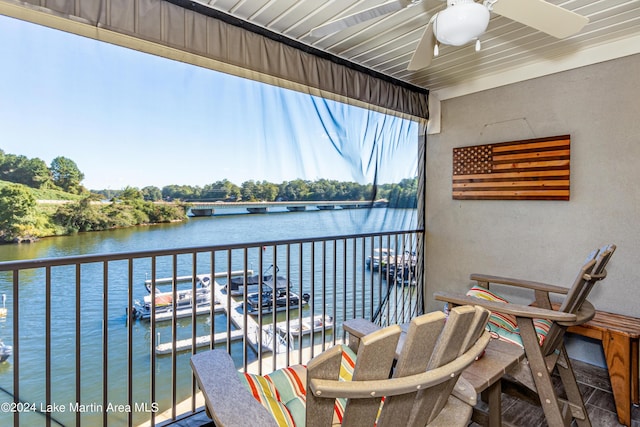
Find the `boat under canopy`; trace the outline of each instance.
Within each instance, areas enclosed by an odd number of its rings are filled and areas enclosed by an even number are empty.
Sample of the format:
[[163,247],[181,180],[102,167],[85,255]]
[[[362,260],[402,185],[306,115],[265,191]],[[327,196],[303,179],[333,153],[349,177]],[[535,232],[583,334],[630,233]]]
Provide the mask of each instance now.
[[[194,309],[197,315],[203,315],[210,314],[212,301],[211,294],[211,279],[210,275],[198,275],[196,279],[195,294],[195,298],[191,287],[174,291],[160,292],[155,291],[155,318],[157,321],[170,320],[174,317],[178,318],[192,316]],[[138,318],[146,320],[150,319],[152,310],[152,294],[144,296],[143,301],[136,300],[132,312],[133,318]],[[212,302],[216,303],[215,298]]]
[[274,275],[268,272],[274,268],[272,264],[264,273],[247,276],[246,283],[243,276],[232,277],[226,287],[228,293],[233,296],[237,296],[252,293],[260,292],[260,283],[262,282],[263,287],[267,287],[271,289],[286,289],[291,286],[286,277],[277,275],[279,270],[277,265],[275,269],[275,284],[274,281]]
[[258,292],[247,295],[246,303],[247,307],[247,313],[256,315],[261,312],[264,314],[273,312],[275,307],[275,311],[281,311],[297,309],[306,306],[311,296],[306,293],[301,296],[286,287],[282,288],[273,289],[266,285],[262,292]]

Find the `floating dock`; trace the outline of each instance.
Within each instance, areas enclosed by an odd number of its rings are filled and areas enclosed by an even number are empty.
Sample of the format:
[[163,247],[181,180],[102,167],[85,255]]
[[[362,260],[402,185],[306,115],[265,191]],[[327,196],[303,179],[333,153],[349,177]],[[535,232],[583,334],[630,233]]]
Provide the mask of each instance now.
[[[243,336],[243,331],[239,330],[233,330],[228,336],[226,332],[218,333],[214,334],[214,344],[219,344],[227,341],[227,336],[232,341],[241,340]],[[191,350],[193,342],[191,338],[187,339],[176,341],[176,352]],[[173,346],[171,342],[156,345],[156,353],[160,355],[165,354],[169,354],[172,352]],[[195,344],[197,348],[210,346],[211,340],[210,334],[205,336],[200,336],[196,337]]]
[[[168,321],[173,319],[173,310],[161,312],[156,314],[155,318],[157,322],[162,321]],[[192,317],[193,312],[192,308],[186,308],[176,311],[176,318],[183,318]],[[196,307],[196,315],[207,315],[211,313],[211,305],[203,305]],[[214,313],[220,313],[225,311],[216,301],[213,309]]]
[[[242,339],[246,332],[247,343],[258,353],[261,347],[262,353],[274,351],[274,343],[276,353],[283,353],[287,351],[286,340],[279,333],[277,326],[270,323],[263,325],[263,331],[252,315],[244,313],[243,302],[237,300],[223,292],[223,285],[213,280],[210,286],[215,302],[215,312],[225,312],[231,321],[237,329],[229,333],[225,332],[214,334],[214,343],[226,342],[228,336],[231,341]],[[190,350],[193,345],[193,339],[176,340],[175,351],[177,352]],[[170,354],[173,349],[173,342],[156,345],[156,354]],[[211,335],[195,337],[196,347],[210,346],[211,342]],[[226,272],[216,277],[227,277]],[[206,307],[206,313],[210,313],[210,307]],[[191,276],[186,280],[192,280]]]

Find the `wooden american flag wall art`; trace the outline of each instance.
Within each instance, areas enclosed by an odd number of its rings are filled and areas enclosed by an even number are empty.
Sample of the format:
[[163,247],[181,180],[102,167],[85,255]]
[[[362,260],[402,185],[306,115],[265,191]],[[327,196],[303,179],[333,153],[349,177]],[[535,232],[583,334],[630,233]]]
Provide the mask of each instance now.
[[453,199],[468,200],[569,200],[570,194],[570,135],[559,136],[501,143],[453,148]]

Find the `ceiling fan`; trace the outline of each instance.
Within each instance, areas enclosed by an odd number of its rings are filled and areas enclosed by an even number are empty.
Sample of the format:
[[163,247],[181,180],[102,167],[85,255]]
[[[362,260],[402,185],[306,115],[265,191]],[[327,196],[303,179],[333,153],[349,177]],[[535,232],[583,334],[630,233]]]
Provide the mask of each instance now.
[[[481,3],[471,0],[439,0],[448,2],[446,9],[440,10],[431,17],[408,66],[407,70],[418,70],[429,66],[434,56],[438,55],[438,43],[448,45],[461,46],[476,39],[476,50],[480,50],[479,36],[485,32],[489,22],[491,12],[498,14],[541,31],[557,38],[564,38],[577,33],[589,22],[588,18],[543,0],[485,0]],[[332,21],[315,28],[311,31],[311,37],[322,37],[366,21],[419,4],[423,0],[393,0]]]

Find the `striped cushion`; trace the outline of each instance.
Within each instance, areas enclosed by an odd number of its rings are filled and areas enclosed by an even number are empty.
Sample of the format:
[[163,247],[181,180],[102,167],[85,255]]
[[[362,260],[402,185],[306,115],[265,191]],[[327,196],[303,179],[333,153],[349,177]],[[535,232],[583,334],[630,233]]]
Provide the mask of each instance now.
[[[339,378],[340,381],[352,381],[354,370],[356,359],[356,355],[347,345],[342,345],[342,357]],[[341,424],[342,422],[346,405],[347,399],[343,398],[339,398],[335,400],[334,413],[333,425]]]
[[[503,329],[514,334],[518,329],[517,322],[515,316],[507,314],[498,313],[492,312],[489,321],[489,325],[493,327],[490,330],[497,328]],[[508,301],[499,295],[481,286],[473,286],[467,293],[467,295],[495,302],[508,303]]]
[[[253,395],[272,415],[280,427],[291,426],[304,427],[306,422],[306,396],[307,376],[306,365],[295,365],[283,369],[277,370],[265,376],[243,373],[239,373],[241,380]],[[342,358],[339,377],[340,381],[348,381],[352,379],[356,356],[347,346],[342,346]],[[347,399],[337,399],[334,408],[334,424],[341,424]]]
[[254,398],[260,402],[271,414],[274,418],[279,426],[284,427],[289,426],[294,427],[295,425],[293,418],[285,404],[281,401],[277,390],[272,382],[268,377],[246,373],[239,374],[241,380],[252,394]]
[[[523,345],[515,316],[496,312],[492,312],[487,325],[487,329],[494,338],[516,344],[523,348]],[[473,286],[467,293],[467,295],[495,302],[508,303],[507,300],[498,294],[480,286]],[[549,331],[552,322],[545,319],[533,319],[534,328],[535,328],[539,343],[541,346]]]
[[278,393],[280,401],[286,406],[293,420],[293,425],[298,426],[304,426],[305,422],[306,392],[307,373],[305,365],[294,365],[287,368],[277,370],[265,376],[272,382]]

